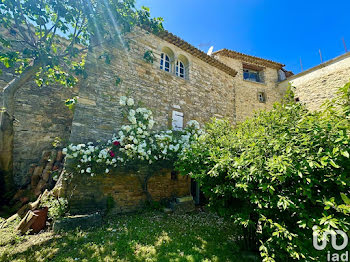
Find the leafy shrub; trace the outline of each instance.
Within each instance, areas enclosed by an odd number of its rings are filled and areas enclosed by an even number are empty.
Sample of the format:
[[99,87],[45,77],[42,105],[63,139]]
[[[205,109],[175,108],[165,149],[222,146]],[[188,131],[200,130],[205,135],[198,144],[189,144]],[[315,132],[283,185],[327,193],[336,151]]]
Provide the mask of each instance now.
[[64,217],[66,212],[67,212],[68,203],[66,199],[64,198],[58,198],[52,195],[49,195],[47,198],[43,199],[41,203],[40,202],[40,207],[48,207],[48,217],[53,220],[55,220],[59,218]]
[[347,232],[349,227],[350,205],[343,202],[350,193],[350,163],[349,159],[350,129],[350,117],[349,83],[341,91],[341,95],[319,112],[310,112],[301,104],[295,103],[291,91],[282,104],[276,104],[272,111],[259,113],[254,117],[234,127],[228,121],[222,120],[214,120],[206,126],[205,134],[184,153],[181,160],[177,163],[178,169],[184,174],[190,174],[199,182],[204,193],[208,197],[210,205],[222,214],[231,215],[234,222],[244,226],[247,232],[253,232],[252,240],[264,261],[301,260],[305,261],[325,259],[325,254],[314,249],[312,245],[313,230],[319,231],[340,229]]
[[155,57],[152,51],[151,50],[147,50],[144,54],[144,57],[143,57],[145,61],[151,64],[153,64],[153,63],[155,59]]

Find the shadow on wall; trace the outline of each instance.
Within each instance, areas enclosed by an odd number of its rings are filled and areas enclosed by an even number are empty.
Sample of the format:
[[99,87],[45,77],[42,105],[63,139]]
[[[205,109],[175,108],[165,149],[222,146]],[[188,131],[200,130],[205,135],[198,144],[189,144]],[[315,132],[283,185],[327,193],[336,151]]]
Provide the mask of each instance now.
[[[178,176],[175,180],[172,174],[172,169],[162,169],[154,171],[146,170],[128,171],[121,170],[111,174],[98,175],[93,177],[84,175],[75,175],[70,182],[65,185],[65,196],[69,201],[70,209],[70,213],[74,215],[79,214],[90,214],[94,212],[105,212],[108,208],[110,212],[116,214],[136,211],[142,209],[150,201],[154,201],[171,200],[176,197],[190,196],[190,191],[191,179],[187,176]],[[112,208],[107,206],[112,200],[114,203]]]

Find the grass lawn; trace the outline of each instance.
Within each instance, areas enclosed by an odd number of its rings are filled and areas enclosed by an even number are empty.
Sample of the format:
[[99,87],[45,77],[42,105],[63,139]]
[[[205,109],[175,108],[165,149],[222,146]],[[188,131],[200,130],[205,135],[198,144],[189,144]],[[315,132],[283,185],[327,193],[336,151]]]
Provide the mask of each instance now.
[[15,234],[13,228],[0,229],[0,261],[122,261],[244,261],[255,261],[242,259],[236,242],[237,232],[231,224],[213,214],[201,212],[183,215],[165,214],[157,212],[146,212],[141,214],[121,215],[108,218],[104,226],[86,231],[78,230],[57,234],[50,231],[34,235],[28,235],[21,237]]

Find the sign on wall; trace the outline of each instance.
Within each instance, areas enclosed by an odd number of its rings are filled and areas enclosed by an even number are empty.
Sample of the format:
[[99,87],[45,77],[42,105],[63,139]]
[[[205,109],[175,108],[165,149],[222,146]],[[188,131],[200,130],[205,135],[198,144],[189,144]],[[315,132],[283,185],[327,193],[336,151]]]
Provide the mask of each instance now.
[[178,130],[182,130],[183,128],[183,119],[184,117],[182,112],[173,111],[172,114],[172,129],[178,131]]

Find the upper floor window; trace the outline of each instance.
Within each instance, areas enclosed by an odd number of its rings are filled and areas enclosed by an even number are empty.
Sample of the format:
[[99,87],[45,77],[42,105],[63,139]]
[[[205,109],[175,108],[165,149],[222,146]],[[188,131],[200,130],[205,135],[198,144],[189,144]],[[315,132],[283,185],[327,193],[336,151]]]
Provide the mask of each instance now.
[[189,61],[186,56],[185,56],[181,54],[179,56],[178,54],[177,60],[175,66],[175,72],[176,76],[186,79],[189,79]]
[[161,51],[160,60],[160,69],[173,74],[184,79],[189,79],[189,61],[186,56],[182,54],[176,55],[171,49],[167,47],[163,47]]
[[243,63],[243,79],[246,80],[247,80],[260,83],[264,83],[264,68],[260,66],[253,64],[251,64]]
[[170,72],[171,70],[171,64],[169,55],[165,53],[163,53],[161,54],[160,69],[165,71],[167,72]]
[[186,73],[184,63],[178,60],[176,63],[176,75],[182,78],[186,78]]
[[262,82],[261,80],[260,73],[259,71],[248,69],[243,69],[243,78],[244,80],[248,80],[258,82]]

